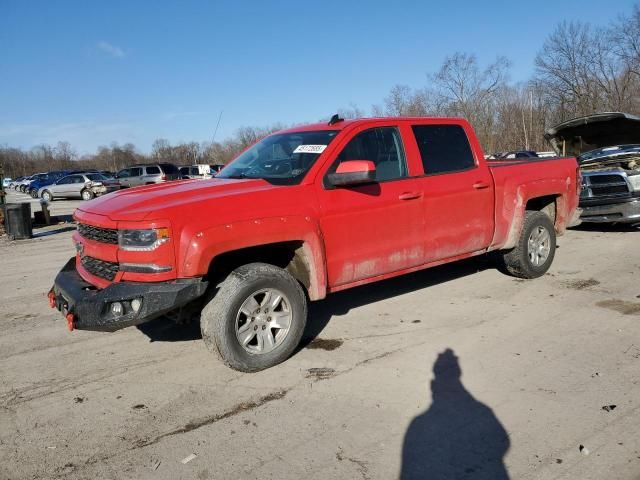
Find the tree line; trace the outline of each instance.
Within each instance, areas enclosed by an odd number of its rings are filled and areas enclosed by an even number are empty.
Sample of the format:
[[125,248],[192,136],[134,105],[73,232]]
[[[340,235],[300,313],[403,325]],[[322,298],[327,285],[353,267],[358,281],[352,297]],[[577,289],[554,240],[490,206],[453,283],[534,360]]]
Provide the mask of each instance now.
[[[395,85],[381,103],[373,105],[368,112],[354,104],[337,112],[347,119],[365,116],[461,116],[472,122],[482,145],[487,153],[516,149],[549,150],[543,136],[547,128],[564,120],[603,111],[620,111],[640,115],[640,5],[635,5],[630,12],[607,25],[596,26],[579,22],[561,22],[545,40],[535,59],[535,70],[528,81],[516,83],[509,81],[511,61],[503,56],[486,65],[481,65],[474,53],[457,52],[445,58],[439,69],[428,74],[425,86],[416,88],[401,84]],[[0,148],[0,162],[4,167],[4,175],[12,177],[56,169],[87,168],[115,171],[132,164],[156,161],[167,161],[180,165],[198,163],[225,164],[258,139],[282,127],[275,125],[267,128],[241,127],[232,137],[220,142],[194,142],[172,145],[165,139],[156,139],[149,154],[140,153],[133,144],[100,146],[95,154],[79,156],[68,142],[60,141],[56,146],[42,145],[26,150],[5,146]]]

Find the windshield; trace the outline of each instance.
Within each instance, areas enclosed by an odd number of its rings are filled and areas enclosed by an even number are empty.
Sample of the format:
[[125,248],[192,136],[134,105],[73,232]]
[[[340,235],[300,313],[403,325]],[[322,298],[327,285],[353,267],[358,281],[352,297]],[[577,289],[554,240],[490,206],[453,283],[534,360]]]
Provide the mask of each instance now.
[[251,147],[239,156],[219,173],[216,178],[260,178],[275,184],[292,185],[300,183],[308,171],[320,155],[339,132],[334,129],[329,131],[312,131],[277,134],[266,137]]

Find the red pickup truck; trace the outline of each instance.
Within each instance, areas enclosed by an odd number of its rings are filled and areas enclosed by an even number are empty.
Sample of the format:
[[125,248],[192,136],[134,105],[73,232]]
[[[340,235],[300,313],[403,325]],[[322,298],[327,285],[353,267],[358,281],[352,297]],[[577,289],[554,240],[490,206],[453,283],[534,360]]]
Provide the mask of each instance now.
[[142,323],[165,314],[199,311],[203,340],[230,367],[243,371],[255,371],[273,366],[290,356],[300,341],[307,319],[307,302],[320,299],[333,292],[476,255],[494,251],[507,273],[527,279],[544,275],[554,258],[556,239],[575,218],[581,182],[575,158],[527,159],[487,162],[471,126],[461,118],[394,118],[343,120],[334,115],[330,122],[293,128],[269,135],[242,153],[212,180],[187,180],[124,190],[90,201],[74,212],[79,226],[73,237],[77,252],[57,276],[48,297],[51,305],[64,313],[69,329],[111,331]]

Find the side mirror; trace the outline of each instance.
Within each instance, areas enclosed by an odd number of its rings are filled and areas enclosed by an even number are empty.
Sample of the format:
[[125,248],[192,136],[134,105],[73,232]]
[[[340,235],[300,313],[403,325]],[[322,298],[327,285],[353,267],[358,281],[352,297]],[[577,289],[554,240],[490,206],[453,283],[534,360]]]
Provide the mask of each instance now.
[[375,177],[376,169],[375,165],[372,161],[364,160],[350,160],[341,163],[337,168],[336,172],[328,175],[328,180],[331,186],[346,186],[363,184],[375,182]]

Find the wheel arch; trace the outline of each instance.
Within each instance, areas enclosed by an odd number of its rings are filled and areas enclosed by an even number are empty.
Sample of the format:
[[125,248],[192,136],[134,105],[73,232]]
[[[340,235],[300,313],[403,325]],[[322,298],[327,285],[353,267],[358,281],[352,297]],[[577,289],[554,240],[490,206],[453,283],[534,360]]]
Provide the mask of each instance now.
[[534,196],[525,199],[520,195],[517,196],[516,206],[506,242],[500,249],[509,249],[515,246],[524,223],[525,216],[527,211],[539,211],[545,213],[550,219],[554,226],[557,233],[561,234],[564,229],[564,224],[559,217],[559,212],[564,211],[563,205],[564,199],[561,193],[555,193],[546,195]]
[[326,288],[320,284],[314,263],[311,248],[307,242],[300,240],[291,240],[252,246],[224,252],[217,255],[211,259],[205,278],[214,286],[223,280],[233,270],[243,265],[258,262],[270,264],[285,270],[293,276],[304,288],[311,300],[316,300],[322,298],[326,295]]

